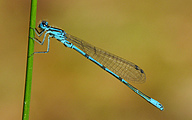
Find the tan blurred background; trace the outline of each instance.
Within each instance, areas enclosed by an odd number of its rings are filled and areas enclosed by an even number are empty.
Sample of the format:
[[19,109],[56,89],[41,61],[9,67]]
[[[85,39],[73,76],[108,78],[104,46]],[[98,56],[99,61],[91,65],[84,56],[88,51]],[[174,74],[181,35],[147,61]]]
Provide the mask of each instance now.
[[[143,84],[138,84],[130,83],[146,94],[162,103],[166,109],[162,112],[137,95],[115,78],[76,52],[65,47],[59,42],[51,38],[51,46],[49,54],[39,54],[34,56],[34,62],[30,116],[30,120],[126,120],[130,119],[141,120],[192,120],[192,114],[192,46],[192,0],[170,0],[164,1],[142,0],[132,1],[134,0],[43,0],[39,0],[37,12],[37,25],[41,19],[48,21],[50,25],[54,25],[63,29],[67,32],[84,40],[100,48],[102,48],[137,64],[144,70],[147,76],[147,81]],[[30,1],[22,0],[0,0],[0,49],[1,54],[0,65],[0,120],[20,120],[22,116],[22,109],[25,77],[27,46],[29,23]],[[45,50],[47,46],[41,46],[35,43],[35,51]]]

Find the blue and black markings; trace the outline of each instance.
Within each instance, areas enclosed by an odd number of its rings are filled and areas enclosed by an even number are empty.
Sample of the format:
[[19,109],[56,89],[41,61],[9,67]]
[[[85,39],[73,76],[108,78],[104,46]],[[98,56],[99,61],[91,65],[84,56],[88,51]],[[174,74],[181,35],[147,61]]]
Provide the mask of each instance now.
[[100,67],[105,70],[106,67],[103,65]]
[[83,55],[87,58],[89,58],[89,55],[87,54]]
[[[98,59],[96,57],[95,59],[90,56],[85,52],[83,50],[84,46],[87,50],[94,52],[96,54],[97,51],[99,51],[97,54],[99,55],[101,51],[106,54],[102,54],[99,56],[104,58],[110,57],[107,55],[111,55],[110,59],[120,60],[118,61],[121,62],[122,62],[122,58],[121,60],[118,56],[114,56],[111,54],[98,48],[92,46],[88,44],[85,45],[86,42],[82,40],[67,34],[61,29],[53,27],[48,25],[48,22],[44,21],[43,21],[37,26],[41,29],[40,33],[36,28],[30,28],[34,30],[39,37],[41,37],[42,34],[45,33],[44,37],[42,41],[42,42],[36,38],[32,38],[33,40],[37,42],[42,46],[45,40],[47,34],[48,36],[48,44],[47,51],[38,52],[34,52],[32,55],[35,53],[48,53],[49,51],[50,37],[53,37],[57,39],[57,40],[61,42],[67,47],[71,48],[75,50],[96,64],[109,73],[125,84],[132,90],[137,94],[153,105],[162,110],[164,109],[162,105],[157,101],[144,94],[136,88],[117,75],[116,76],[116,72],[113,72],[99,62],[98,63]],[[137,66],[133,64],[133,65],[128,62],[127,61],[127,66],[133,66],[136,71],[139,70],[141,74],[145,72]],[[131,70],[134,75],[136,76],[140,73]],[[69,40],[73,41],[73,43],[69,41]],[[80,42],[82,44],[77,44]],[[80,47],[75,47],[78,45]],[[129,72],[127,75],[129,76]],[[128,69],[123,69],[125,70],[127,70]],[[123,70],[121,71],[124,72]],[[116,64],[115,62],[114,64]]]

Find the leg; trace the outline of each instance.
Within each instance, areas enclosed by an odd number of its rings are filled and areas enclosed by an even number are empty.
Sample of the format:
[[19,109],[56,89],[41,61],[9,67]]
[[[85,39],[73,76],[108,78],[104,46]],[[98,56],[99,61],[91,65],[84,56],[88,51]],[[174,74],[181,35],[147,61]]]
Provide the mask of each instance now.
[[[43,45],[45,40],[46,36],[49,32],[47,31],[45,34],[43,39],[42,42],[38,39],[36,37],[34,38],[29,37],[41,45]],[[49,36],[50,36],[50,35],[49,34]]]
[[[49,52],[50,42],[50,38],[53,37],[49,35],[48,38],[48,40],[47,51],[34,52],[33,54],[40,53],[48,53]],[[42,44],[44,41],[43,39],[43,41]],[[45,36],[46,36],[46,35],[45,34]],[[45,38],[45,37],[44,36],[44,38]]]
[[45,29],[39,32],[36,28],[29,27],[32,29],[33,29],[33,32],[34,30],[36,34],[40,37],[41,37],[41,36],[46,30]]
[[[47,51],[34,52],[34,53],[29,56],[29,57],[37,53],[48,53],[49,51],[50,42],[50,38],[53,36],[50,35],[49,34],[48,39]],[[43,45],[45,40],[46,36],[49,32],[47,31],[45,34],[42,42],[36,38],[33,38],[29,37],[41,45]]]
[[[48,31],[47,31],[44,36],[44,38],[42,42],[40,40],[35,37],[36,38],[31,38],[30,36],[30,38],[37,42],[41,45],[43,45],[43,44],[45,40],[46,34],[47,36]],[[35,27],[35,29],[31,27],[30,28],[34,30],[32,31],[36,31],[34,32],[38,35],[37,36],[41,37],[41,36],[46,30],[45,29],[39,32]]]

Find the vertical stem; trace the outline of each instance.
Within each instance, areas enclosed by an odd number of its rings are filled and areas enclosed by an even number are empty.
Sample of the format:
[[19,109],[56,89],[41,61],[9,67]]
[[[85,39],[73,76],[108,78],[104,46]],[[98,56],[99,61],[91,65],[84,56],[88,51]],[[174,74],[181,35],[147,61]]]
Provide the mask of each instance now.
[[[34,41],[32,39],[28,38],[28,48],[27,61],[26,72],[25,87],[24,96],[23,107],[23,111],[22,120],[28,120],[29,118],[30,103],[31,93],[32,78],[33,62],[33,55],[31,56],[29,55],[33,54],[34,50]],[[30,22],[30,27],[35,28],[36,24],[36,18],[37,4],[37,0],[31,0],[31,5]],[[35,35],[33,30],[29,28],[29,37],[34,38]]]

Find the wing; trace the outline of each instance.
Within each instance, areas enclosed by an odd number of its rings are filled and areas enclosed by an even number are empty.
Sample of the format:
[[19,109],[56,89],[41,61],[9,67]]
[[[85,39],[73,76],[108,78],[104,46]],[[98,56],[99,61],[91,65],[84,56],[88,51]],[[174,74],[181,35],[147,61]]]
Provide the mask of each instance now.
[[126,60],[122,58],[112,54],[108,52],[94,46],[76,37],[69,34],[66,34],[66,36],[67,40],[80,49],[94,59],[103,65],[117,75],[122,78],[126,80],[128,80],[132,81],[136,83],[141,83],[145,82],[146,76],[143,70],[139,67],[133,63]]

